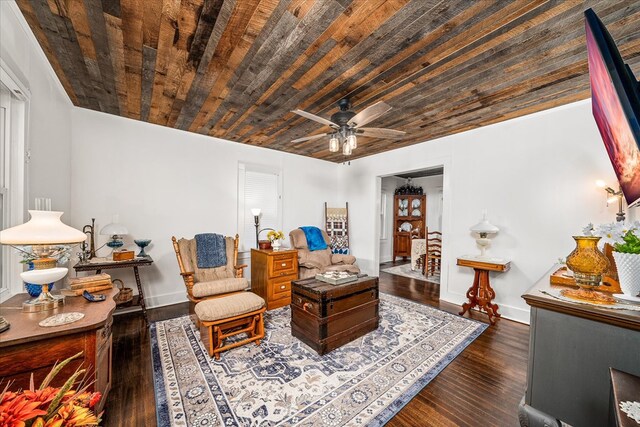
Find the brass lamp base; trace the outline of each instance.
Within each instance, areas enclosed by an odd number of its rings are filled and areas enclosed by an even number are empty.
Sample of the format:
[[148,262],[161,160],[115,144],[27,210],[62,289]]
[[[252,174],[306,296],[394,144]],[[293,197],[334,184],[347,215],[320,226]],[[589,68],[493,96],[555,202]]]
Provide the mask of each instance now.
[[43,288],[43,292],[36,298],[32,300],[24,302],[22,306],[22,311],[25,313],[29,313],[53,310],[63,306],[66,298],[62,295],[52,295],[47,291]]

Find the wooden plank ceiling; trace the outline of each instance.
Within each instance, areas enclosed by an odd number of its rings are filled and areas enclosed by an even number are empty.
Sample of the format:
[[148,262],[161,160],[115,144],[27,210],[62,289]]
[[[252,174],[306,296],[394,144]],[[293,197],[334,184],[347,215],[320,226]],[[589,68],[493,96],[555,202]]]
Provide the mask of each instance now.
[[348,95],[356,112],[382,99],[394,109],[369,125],[407,131],[402,140],[385,140],[360,137],[351,159],[382,152],[535,112],[588,97],[589,90],[582,10],[592,6],[607,26],[636,73],[640,70],[640,1],[522,0],[185,0],[18,0],[19,6],[74,104],[82,107],[221,138],[332,161],[345,161],[343,154],[329,152],[326,138],[295,144],[290,140],[330,129],[289,112],[298,108],[327,118],[337,110],[335,102]]

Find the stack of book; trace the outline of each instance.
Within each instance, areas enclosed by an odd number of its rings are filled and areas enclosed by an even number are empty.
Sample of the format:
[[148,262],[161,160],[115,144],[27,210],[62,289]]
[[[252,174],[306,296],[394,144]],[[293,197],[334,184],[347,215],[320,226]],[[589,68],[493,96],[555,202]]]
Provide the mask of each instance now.
[[71,278],[70,281],[70,289],[64,289],[60,292],[64,295],[75,296],[83,295],[82,294],[85,290],[91,293],[99,292],[111,289],[113,287],[110,275],[105,273],[90,276]]

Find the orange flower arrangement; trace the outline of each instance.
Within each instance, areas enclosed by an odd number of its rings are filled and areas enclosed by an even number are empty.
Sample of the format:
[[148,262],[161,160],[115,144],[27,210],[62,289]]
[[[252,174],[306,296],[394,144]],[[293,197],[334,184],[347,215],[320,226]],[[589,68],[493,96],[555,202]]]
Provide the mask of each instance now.
[[[64,427],[87,426],[99,426],[101,414],[95,415],[92,409],[100,400],[101,396],[99,392],[92,393],[87,391],[88,385],[84,384],[84,379],[79,379],[87,370],[79,369],[59,388],[48,386],[54,377],[71,361],[83,354],[79,353],[55,365],[38,389],[34,389],[32,374],[30,389],[13,392],[8,390],[10,383],[6,385],[0,396],[0,426],[15,427]],[[71,389],[77,381],[77,390]]]

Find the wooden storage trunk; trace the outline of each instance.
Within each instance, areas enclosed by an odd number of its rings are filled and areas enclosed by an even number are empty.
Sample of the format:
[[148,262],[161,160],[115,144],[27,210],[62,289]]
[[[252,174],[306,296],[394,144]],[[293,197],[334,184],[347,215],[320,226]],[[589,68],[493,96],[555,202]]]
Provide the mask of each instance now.
[[311,347],[321,355],[325,354],[369,332],[376,330],[379,324],[379,306],[378,277],[363,276],[356,281],[338,285],[333,285],[311,278],[292,282],[292,319],[291,323],[292,335]]

